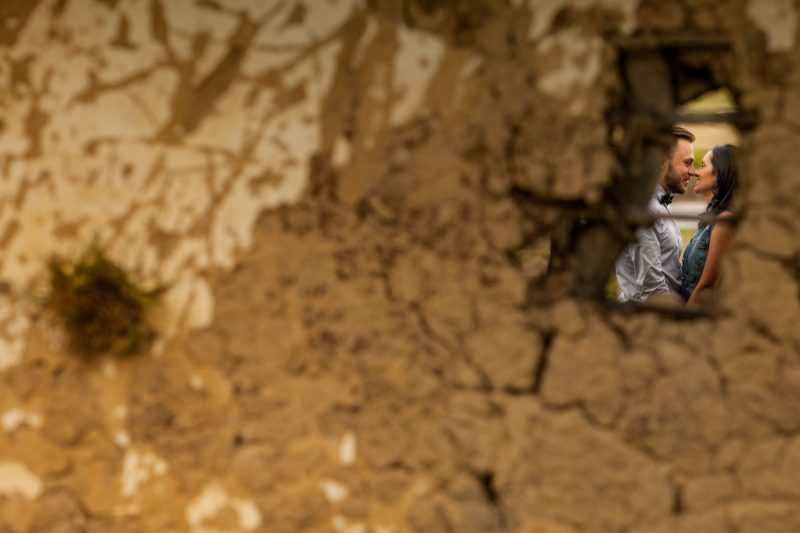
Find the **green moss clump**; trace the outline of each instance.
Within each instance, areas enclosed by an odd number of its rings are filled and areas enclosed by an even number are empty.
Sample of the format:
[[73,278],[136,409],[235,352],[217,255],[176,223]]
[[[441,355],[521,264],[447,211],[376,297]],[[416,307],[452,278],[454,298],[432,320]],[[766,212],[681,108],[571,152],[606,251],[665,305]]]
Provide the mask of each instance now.
[[83,356],[93,356],[105,353],[128,355],[139,352],[151,344],[157,333],[147,318],[148,312],[164,292],[163,286],[150,290],[143,289],[132,281],[125,271],[108,259],[100,249],[92,248],[72,265],[54,257],[49,262],[49,291],[45,298],[45,307],[50,310],[60,319],[68,334],[71,348]]

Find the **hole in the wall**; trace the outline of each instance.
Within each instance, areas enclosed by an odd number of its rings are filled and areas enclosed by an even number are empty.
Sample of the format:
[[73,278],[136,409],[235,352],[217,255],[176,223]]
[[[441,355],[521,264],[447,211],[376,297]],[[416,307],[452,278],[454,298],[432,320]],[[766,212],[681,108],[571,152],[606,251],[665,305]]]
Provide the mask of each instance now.
[[[730,90],[723,87],[705,93],[689,102],[676,107],[675,116],[678,121],[675,125],[692,133],[694,137],[693,146],[694,170],[700,173],[703,160],[714,148],[727,145],[733,146],[737,152],[741,150],[741,134],[730,118],[739,116],[739,109]],[[668,206],[664,206],[658,214],[642,212],[640,216],[644,220],[652,214],[653,223],[676,228],[680,237],[680,266],[685,263],[690,252],[697,253],[698,246],[708,247],[708,243],[700,238],[716,225],[727,224],[731,231],[735,233],[735,222],[719,221],[716,215],[707,211],[708,204],[711,199],[707,190],[700,192],[697,176],[692,176],[683,194],[673,194],[672,202]],[[678,316],[685,315],[706,314],[713,310],[714,290],[702,291],[705,306],[688,310],[670,309],[670,304],[681,304],[666,298],[649,298],[644,302],[636,302],[637,305],[643,303],[654,310],[677,311]],[[606,287],[605,298],[615,302],[622,292],[617,278],[618,270],[613,269]],[[680,121],[684,117],[689,117],[689,122]],[[629,253],[627,248],[623,253]]]
[[[628,242],[636,241],[635,229],[653,224],[659,217],[648,210],[648,204],[657,186],[661,166],[673,142],[672,129],[677,124],[695,133],[695,158],[700,160],[707,150],[718,144],[739,145],[740,131],[753,127],[756,121],[736,104],[737,92],[731,84],[732,57],[726,36],[663,35],[631,38],[619,42],[619,68],[624,87],[607,113],[609,147],[617,158],[612,181],[600,202],[575,206],[559,206],[561,217],[549,229],[548,237],[528,242],[526,249],[517,253],[519,263],[535,288],[532,293],[554,279],[550,286],[561,287],[567,284],[574,295],[603,302],[616,308],[615,263]],[[714,215],[703,214],[706,199],[690,193],[675,203],[669,215],[680,227],[684,248],[699,222],[715,222]],[[708,314],[714,310],[711,305],[686,307],[680,300],[653,299],[624,305],[627,310],[650,310],[686,318]],[[737,210],[735,222],[742,215]]]
[[[687,246],[696,251],[699,244],[689,245],[689,239],[694,233],[707,235],[715,228],[729,223],[716,218],[718,214],[706,211],[709,195],[694,195],[694,178],[688,185],[684,194],[675,194],[676,201],[654,213],[651,204],[665,154],[675,144],[671,131],[674,126],[680,126],[694,133],[694,156],[697,164],[713,146],[726,144],[739,145],[740,131],[754,126],[755,120],[736,105],[737,92],[731,84],[732,57],[726,37],[713,35],[708,39],[696,40],[690,36],[664,36],[660,38],[634,39],[621,44],[620,69],[625,85],[623,105],[614,125],[623,133],[609,136],[619,163],[610,198],[616,203],[626,230],[660,224],[679,228],[681,262],[687,261]],[[634,307],[664,312],[677,316],[691,317],[712,312],[714,306],[684,307],[681,300],[651,298],[633,303]],[[726,227],[734,231],[736,219],[742,213],[736,212],[732,223]],[[614,296],[615,291],[606,285],[606,296]],[[627,241],[637,241],[629,235]],[[686,272],[681,267],[680,276]],[[704,293],[713,295],[714,290]]]

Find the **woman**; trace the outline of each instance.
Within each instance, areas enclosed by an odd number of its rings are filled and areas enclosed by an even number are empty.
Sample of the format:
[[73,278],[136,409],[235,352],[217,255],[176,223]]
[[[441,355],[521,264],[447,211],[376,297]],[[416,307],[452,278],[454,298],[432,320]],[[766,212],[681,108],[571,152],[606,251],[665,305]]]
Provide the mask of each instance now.
[[728,144],[716,146],[704,155],[699,169],[694,191],[704,196],[708,203],[705,213],[717,217],[713,223],[700,223],[697,232],[692,238],[683,255],[681,296],[691,304],[696,302],[699,295],[705,290],[715,286],[719,278],[721,260],[731,244],[733,216],[732,203],[737,184],[737,172],[735,163],[736,147]]

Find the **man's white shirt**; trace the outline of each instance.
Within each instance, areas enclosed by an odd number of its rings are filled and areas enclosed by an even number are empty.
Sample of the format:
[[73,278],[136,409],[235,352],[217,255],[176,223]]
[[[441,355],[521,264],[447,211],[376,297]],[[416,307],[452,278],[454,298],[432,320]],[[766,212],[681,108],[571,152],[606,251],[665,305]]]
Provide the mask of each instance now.
[[637,242],[628,244],[616,262],[616,272],[620,293],[618,301],[643,301],[653,294],[664,293],[680,294],[681,280],[680,260],[682,245],[681,233],[667,206],[663,205],[660,200],[668,192],[659,184],[648,205],[649,211],[658,216],[653,226],[636,230]]

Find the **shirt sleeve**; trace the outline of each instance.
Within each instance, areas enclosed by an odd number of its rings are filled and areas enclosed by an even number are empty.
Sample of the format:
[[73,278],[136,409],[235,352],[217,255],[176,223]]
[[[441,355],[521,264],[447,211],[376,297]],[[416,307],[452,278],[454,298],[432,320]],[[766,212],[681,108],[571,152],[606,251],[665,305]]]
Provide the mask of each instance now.
[[642,301],[646,300],[650,295],[657,293],[669,293],[670,291],[664,272],[661,257],[661,249],[656,228],[648,227],[637,230],[638,245],[631,247],[630,254],[636,286],[641,288],[641,292],[633,298]]

